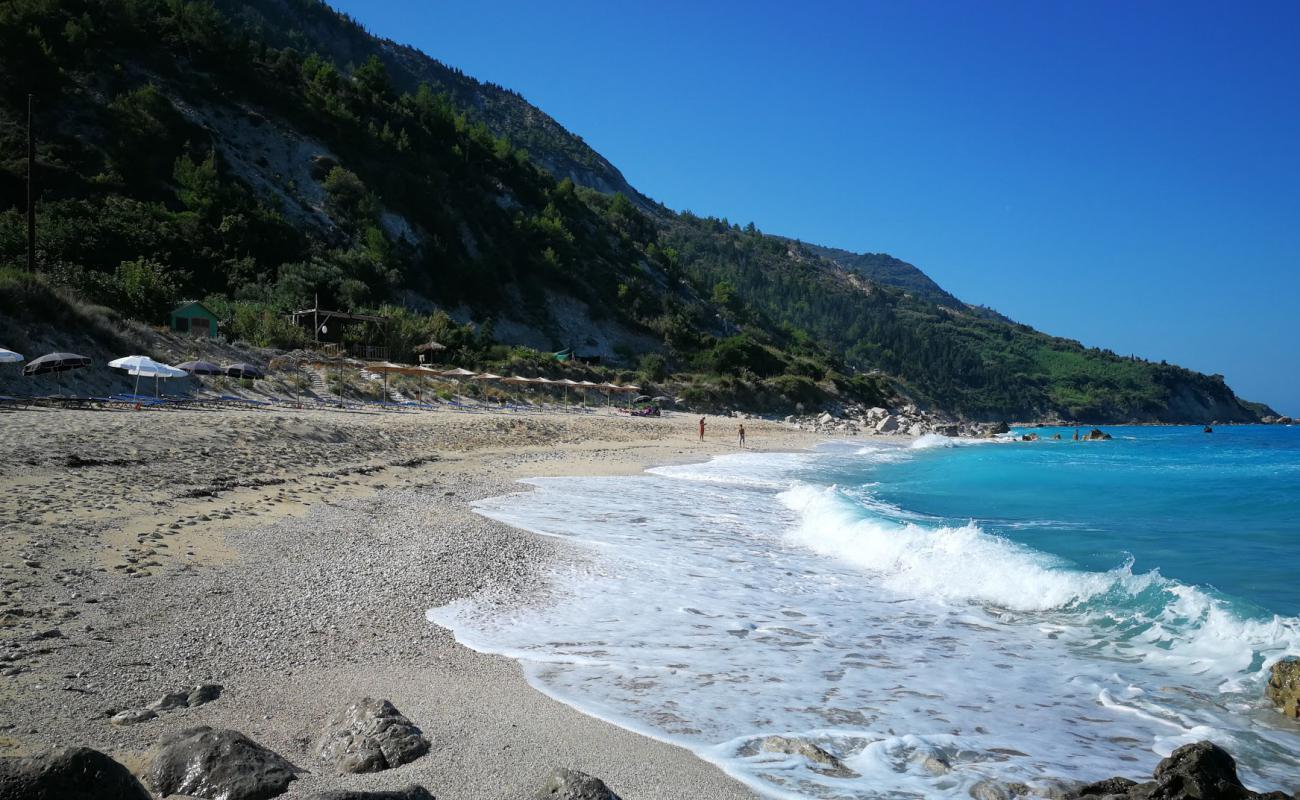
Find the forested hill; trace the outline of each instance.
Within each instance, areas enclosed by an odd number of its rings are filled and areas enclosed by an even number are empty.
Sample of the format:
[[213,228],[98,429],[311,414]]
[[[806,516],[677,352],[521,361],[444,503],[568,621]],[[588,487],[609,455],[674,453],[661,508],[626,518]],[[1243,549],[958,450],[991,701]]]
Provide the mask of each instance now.
[[[285,312],[313,302],[389,317],[384,342],[395,355],[432,336],[455,344],[456,359],[504,368],[563,346],[599,355],[628,377],[663,386],[700,406],[780,409],[838,404],[915,402],[973,418],[1202,421],[1255,419],[1266,410],[1240,401],[1219,377],[1116,355],[1043,334],[960,302],[911,265],[888,256],[819,248],[718,218],[673,212],[638,195],[613,166],[514,92],[473,80],[409,48],[373,38],[353,22],[313,0],[5,0],[0,9],[0,336],[13,348],[39,326],[76,325],[35,309],[31,298],[55,293],[157,325],[178,299],[201,299],[222,318],[225,334],[261,346],[300,347],[306,335],[285,321]],[[24,275],[25,108],[28,91],[36,97],[38,141],[38,276]]]
[[582,140],[513,91],[491,83],[482,82],[409,46],[371,36],[355,21],[324,4],[310,0],[217,0],[216,7],[261,41],[278,48],[290,47],[302,52],[315,52],[350,71],[374,56],[380,60],[398,91],[416,92],[422,83],[449,98],[471,121],[483,121],[494,136],[507,137],[513,145],[526,151],[531,159],[560,179],[568,177],[577,183],[607,193],[621,192],[633,199],[645,203],[614,166]]

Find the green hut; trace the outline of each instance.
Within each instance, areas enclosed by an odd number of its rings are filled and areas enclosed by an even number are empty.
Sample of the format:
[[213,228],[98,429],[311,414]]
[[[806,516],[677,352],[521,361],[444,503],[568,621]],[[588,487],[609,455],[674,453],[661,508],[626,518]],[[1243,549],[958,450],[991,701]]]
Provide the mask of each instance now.
[[186,301],[171,311],[170,316],[170,326],[173,331],[178,333],[209,337],[217,335],[218,325],[218,318],[213,312],[197,301]]

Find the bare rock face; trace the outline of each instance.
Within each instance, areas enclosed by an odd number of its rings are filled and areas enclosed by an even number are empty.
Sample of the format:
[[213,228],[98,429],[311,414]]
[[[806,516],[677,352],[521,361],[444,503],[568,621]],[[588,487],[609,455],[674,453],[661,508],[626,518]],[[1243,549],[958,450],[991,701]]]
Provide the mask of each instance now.
[[350,704],[332,719],[323,732],[317,749],[322,759],[334,763],[341,772],[358,773],[376,772],[405,764],[425,754],[430,749],[430,742],[415,725],[386,700],[364,698]]
[[557,768],[549,775],[544,783],[533,796],[533,800],[620,800],[617,796],[599,779],[582,772],[565,768]]
[[150,753],[150,762],[146,777],[155,792],[162,796],[180,794],[212,800],[268,800],[283,793],[296,777],[296,768],[284,758],[234,730],[218,730],[205,726],[185,730],[163,737]]
[[1272,664],[1266,690],[1267,696],[1283,713],[1292,718],[1300,718],[1300,659],[1285,659]]
[[0,758],[0,800],[150,800],[150,794],[126,767],[101,752],[86,747],[75,747],[55,750],[41,755],[25,758]]

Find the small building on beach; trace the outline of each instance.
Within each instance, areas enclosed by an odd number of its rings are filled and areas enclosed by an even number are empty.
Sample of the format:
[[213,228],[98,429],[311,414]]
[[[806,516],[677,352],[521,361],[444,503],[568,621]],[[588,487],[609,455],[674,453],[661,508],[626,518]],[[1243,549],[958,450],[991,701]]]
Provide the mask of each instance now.
[[170,312],[170,328],[174,332],[196,336],[209,337],[216,336],[218,329],[218,318],[213,312],[197,301],[185,301]]

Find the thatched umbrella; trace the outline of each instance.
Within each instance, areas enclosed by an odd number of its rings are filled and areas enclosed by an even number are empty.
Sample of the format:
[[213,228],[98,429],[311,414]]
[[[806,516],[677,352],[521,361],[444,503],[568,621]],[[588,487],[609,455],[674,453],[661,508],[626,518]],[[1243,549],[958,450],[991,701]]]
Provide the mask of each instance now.
[[365,364],[363,368],[365,371],[382,374],[383,378],[383,402],[388,403],[390,399],[387,390],[388,374],[392,372],[403,373],[408,373],[412,368],[407,366],[396,364],[389,362],[374,362]]
[[561,378],[554,382],[564,386],[564,404],[567,411],[568,406],[568,395],[569,387],[578,385],[578,383],[568,378]]
[[461,368],[450,369],[439,373],[442,377],[457,378],[467,378],[475,376],[478,373]]

